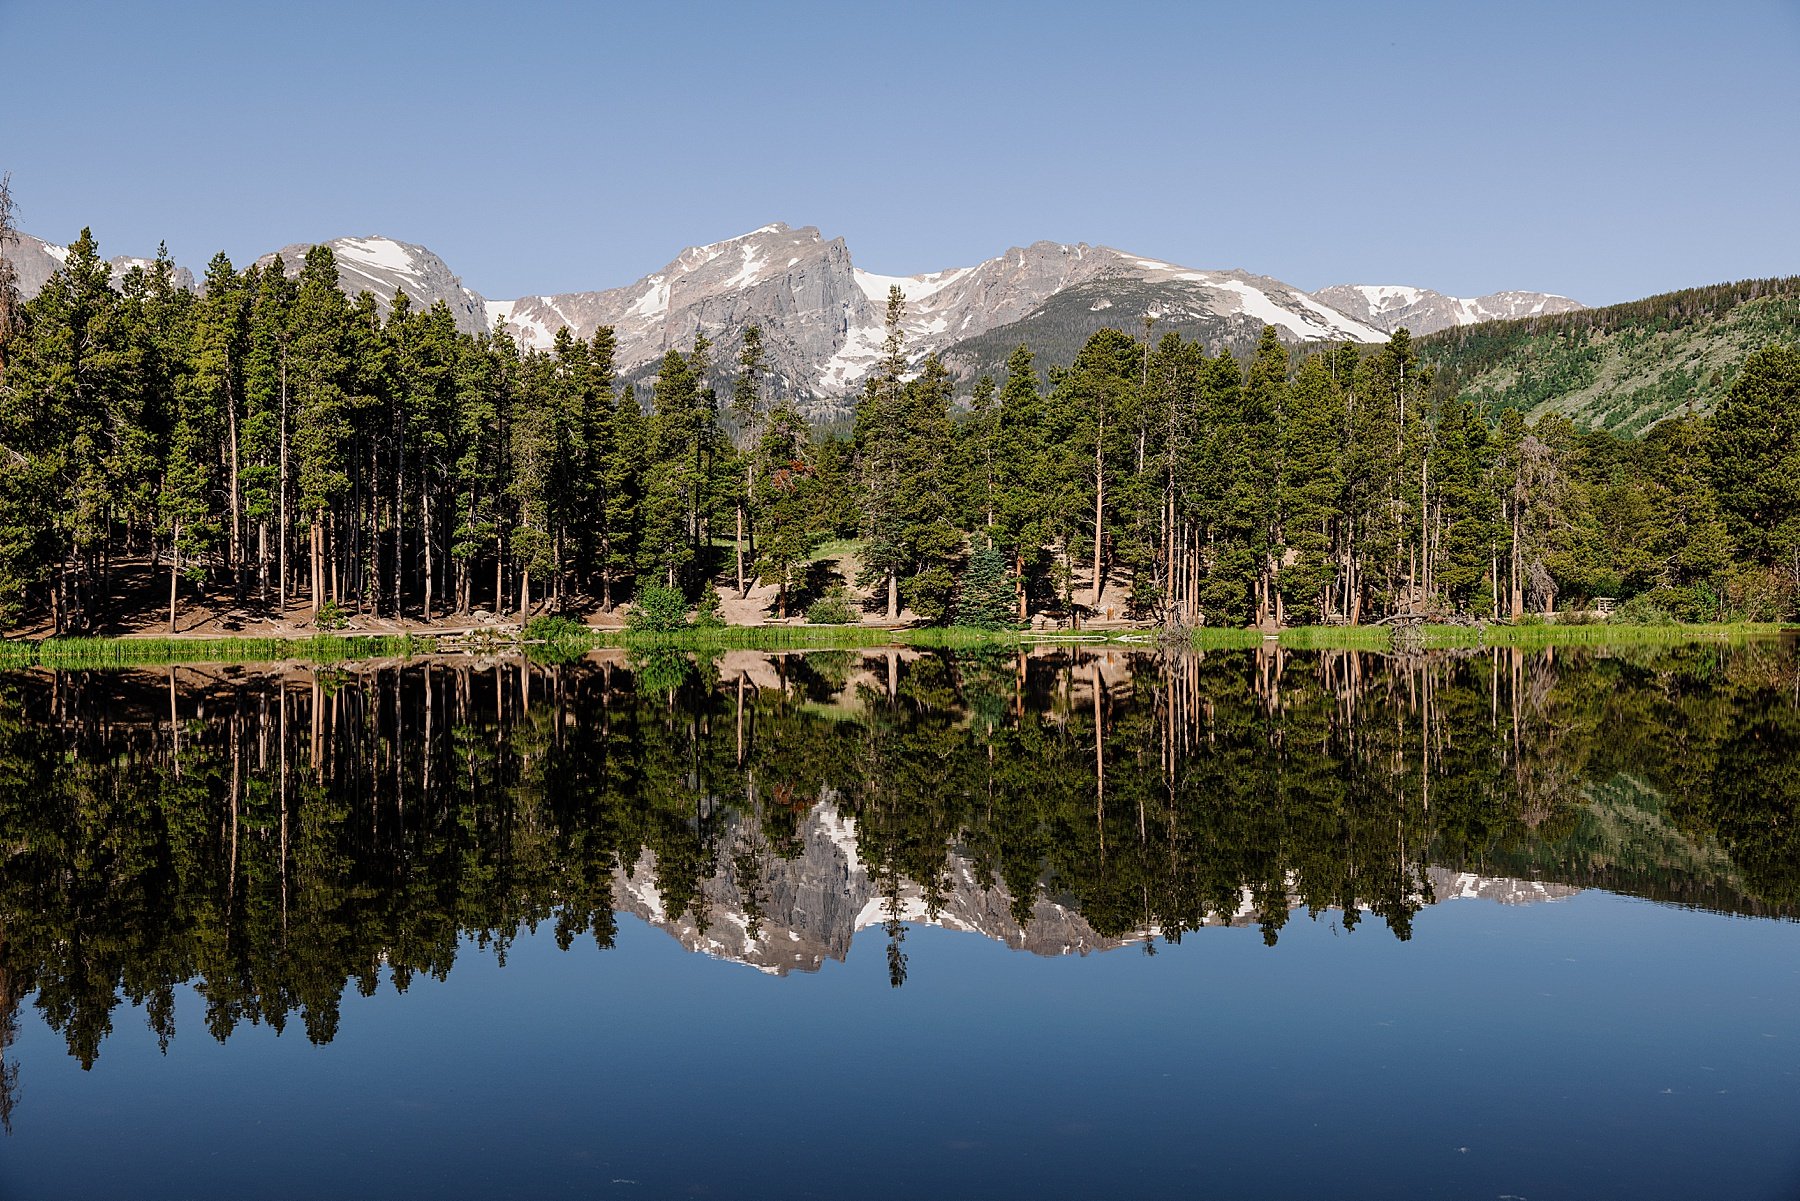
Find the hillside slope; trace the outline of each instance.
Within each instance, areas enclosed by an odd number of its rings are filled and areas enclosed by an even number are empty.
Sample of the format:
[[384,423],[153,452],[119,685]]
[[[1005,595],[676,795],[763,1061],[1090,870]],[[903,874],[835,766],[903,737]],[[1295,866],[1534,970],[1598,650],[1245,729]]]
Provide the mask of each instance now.
[[1439,386],[1494,408],[1517,408],[1532,418],[1555,410],[1580,424],[1634,435],[1683,410],[1707,412],[1730,386],[1746,356],[1772,343],[1800,341],[1800,277],[1743,281],[1685,290],[1601,308],[1479,324],[1442,331],[1416,341],[1421,356],[1439,370]]

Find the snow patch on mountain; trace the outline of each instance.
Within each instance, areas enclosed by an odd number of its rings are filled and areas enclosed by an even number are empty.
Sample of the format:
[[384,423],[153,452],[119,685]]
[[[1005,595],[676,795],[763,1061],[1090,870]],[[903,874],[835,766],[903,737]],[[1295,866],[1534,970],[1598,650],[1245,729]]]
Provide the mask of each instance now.
[[980,269],[983,264],[974,267],[951,268],[933,273],[908,276],[881,275],[858,268],[854,269],[855,280],[859,288],[884,315],[891,287],[898,286],[909,306],[921,305],[940,292]]
[[412,249],[391,239],[377,236],[368,238],[344,238],[333,244],[341,265],[347,261],[366,271],[382,271],[413,276],[420,275],[419,262]]
[[1579,310],[1585,306],[1569,297],[1540,292],[1505,291],[1474,298],[1455,297],[1428,289],[1407,285],[1344,284],[1325,288],[1311,294],[1314,299],[1361,320],[1387,334],[1404,327],[1415,335],[1423,335],[1454,327],[1493,320],[1503,320]]

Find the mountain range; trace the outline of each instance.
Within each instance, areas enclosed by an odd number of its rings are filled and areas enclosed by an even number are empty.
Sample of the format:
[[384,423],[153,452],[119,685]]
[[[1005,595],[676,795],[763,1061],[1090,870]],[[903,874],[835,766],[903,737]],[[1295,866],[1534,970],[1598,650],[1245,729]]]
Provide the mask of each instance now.
[[[1417,335],[1494,318],[1573,310],[1581,306],[1564,297],[1518,291],[1465,300],[1410,286],[1339,285],[1313,293],[1242,269],[1196,269],[1107,247],[1042,241],[1011,249],[978,264],[906,276],[887,276],[857,268],[843,238],[826,239],[818,229],[774,223],[723,241],[686,249],[661,269],[625,286],[595,291],[490,299],[469,288],[443,259],[426,247],[379,236],[334,238],[341,287],[351,294],[367,290],[383,301],[402,289],[418,306],[443,301],[465,333],[506,328],[523,343],[546,348],[562,326],[584,340],[603,324],[614,328],[626,377],[646,375],[669,348],[687,349],[701,332],[720,346],[719,360],[727,361],[748,323],[762,326],[778,392],[832,404],[853,391],[879,358],[889,288],[899,286],[907,301],[904,327],[909,355],[940,353],[962,379],[993,370],[1013,346],[1026,341],[1047,363],[1066,362],[1080,342],[1098,328],[1177,330],[1216,349],[1251,346],[1268,323],[1291,345],[1327,341],[1380,342],[1403,324]],[[14,253],[22,290],[33,295],[66,256],[66,248],[25,236]],[[287,270],[296,272],[309,244],[296,242],[278,251]],[[146,259],[112,259],[118,277]]]
[[[682,913],[669,912],[658,886],[656,855],[646,850],[634,864],[614,869],[614,907],[670,934],[690,950],[776,975],[819,970],[827,960],[844,961],[858,932],[892,922],[968,932],[1040,956],[1084,955],[1149,942],[1161,933],[1151,926],[1116,935],[1100,934],[1079,911],[1051,897],[1037,896],[1023,911],[1002,881],[982,881],[967,857],[951,852],[933,896],[909,879],[884,892],[878,873],[859,857],[856,824],[829,795],[814,805],[796,832],[799,852],[780,857],[766,852],[754,822],[734,823],[719,861],[731,867],[700,882],[699,894]],[[1562,900],[1582,891],[1578,887],[1430,866],[1425,871],[1419,903],[1474,899],[1516,905]],[[1234,911],[1209,916],[1207,926],[1251,926],[1263,915],[1247,888]],[[760,863],[753,879],[740,878],[738,864]]]

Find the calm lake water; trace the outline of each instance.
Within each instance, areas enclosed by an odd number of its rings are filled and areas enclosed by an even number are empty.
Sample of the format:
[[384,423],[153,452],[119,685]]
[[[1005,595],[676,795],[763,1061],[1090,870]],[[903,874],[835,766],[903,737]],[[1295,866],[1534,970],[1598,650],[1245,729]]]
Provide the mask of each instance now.
[[0,675],[0,1196],[7,1198],[1488,1198],[1796,1198],[1800,1192],[1800,671],[1792,643],[1597,652],[1490,652],[1403,657],[1270,651],[1162,657],[1059,649],[949,656],[887,651],[409,664]]

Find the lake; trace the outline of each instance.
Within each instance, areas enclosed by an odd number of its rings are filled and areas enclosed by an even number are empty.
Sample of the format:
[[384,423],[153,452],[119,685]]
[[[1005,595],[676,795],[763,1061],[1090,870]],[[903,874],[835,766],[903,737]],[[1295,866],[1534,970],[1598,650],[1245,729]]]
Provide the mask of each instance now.
[[1137,653],[1063,645],[952,654],[891,650],[701,656],[603,651],[571,664],[479,658],[0,675],[0,1193],[6,1198],[1491,1198],[1800,1198],[1800,658],[1790,640],[1578,651]]

